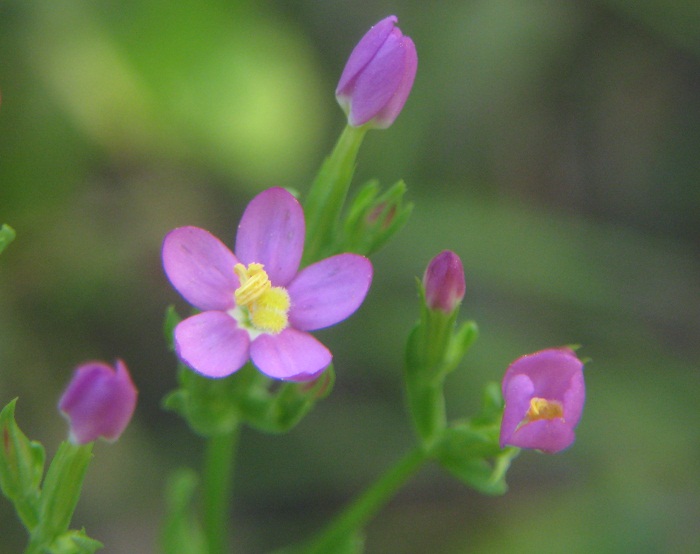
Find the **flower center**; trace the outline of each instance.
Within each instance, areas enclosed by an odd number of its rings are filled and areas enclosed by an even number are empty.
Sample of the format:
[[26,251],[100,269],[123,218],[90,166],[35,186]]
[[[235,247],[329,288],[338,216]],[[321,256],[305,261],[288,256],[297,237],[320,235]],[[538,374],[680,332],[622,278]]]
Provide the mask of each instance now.
[[247,268],[239,263],[234,266],[234,271],[239,278],[240,286],[234,293],[236,303],[246,316],[246,323],[259,331],[276,334],[285,329],[289,323],[287,315],[290,305],[289,293],[282,287],[273,287],[262,264],[256,263],[249,264]]
[[530,422],[544,419],[549,420],[560,418],[563,418],[563,407],[561,403],[557,401],[552,401],[537,397],[533,397],[530,402],[530,407],[524,418],[526,422]]

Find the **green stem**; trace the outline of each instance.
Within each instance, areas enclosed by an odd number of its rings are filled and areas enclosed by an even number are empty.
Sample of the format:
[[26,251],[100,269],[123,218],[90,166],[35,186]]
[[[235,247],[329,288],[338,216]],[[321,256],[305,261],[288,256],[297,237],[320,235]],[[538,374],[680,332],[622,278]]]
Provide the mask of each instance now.
[[230,506],[234,457],[240,426],[236,425],[234,429],[229,433],[213,436],[208,439],[205,455],[204,480],[204,530],[207,541],[209,554],[225,554],[230,551],[228,545],[227,522],[230,516]]
[[304,206],[306,222],[306,238],[304,260],[305,265],[333,253],[328,250],[336,236],[336,229],[353,175],[358,152],[369,126],[355,127],[347,125],[341,134],[331,154],[324,162],[308,193]]
[[429,455],[421,448],[417,448],[403,458],[350,505],[338,516],[305,548],[300,551],[306,554],[326,554],[337,551],[339,543],[346,539],[353,533],[363,528],[372,517],[386,504],[409,478],[416,473],[427,459]]

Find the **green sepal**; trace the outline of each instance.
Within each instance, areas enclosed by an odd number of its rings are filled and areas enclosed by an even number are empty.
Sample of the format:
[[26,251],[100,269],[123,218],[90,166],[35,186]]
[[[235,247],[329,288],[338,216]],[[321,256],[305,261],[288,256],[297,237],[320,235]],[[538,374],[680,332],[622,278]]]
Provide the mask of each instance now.
[[15,231],[11,227],[4,223],[0,228],[0,253],[14,240],[15,236]]
[[301,383],[272,381],[249,363],[232,375],[222,379],[214,379],[202,376],[180,364],[178,374],[179,388],[166,396],[163,402],[165,408],[179,413],[196,433],[208,437],[232,432],[241,421],[259,430],[271,433],[281,433],[290,430],[312,409],[316,402],[330,393],[334,382],[334,374],[332,365],[314,381]]
[[0,487],[3,493],[14,504],[17,515],[30,533],[37,525],[39,521],[40,499],[40,487],[45,465],[45,450],[39,442],[29,440],[21,431],[15,421],[14,413],[17,400],[16,398],[4,407],[0,414],[0,427],[2,438],[2,449],[0,457]]
[[401,230],[406,223],[413,209],[413,204],[402,202],[407,188],[403,181],[399,181],[383,193],[379,195],[380,189],[378,181],[370,181],[363,186],[355,197],[349,209],[345,218],[341,235],[336,250],[340,252],[353,252],[367,256],[376,252],[386,244],[388,240]]
[[183,417],[194,432],[204,437],[209,437],[232,432],[240,422],[240,411],[237,403],[243,391],[259,387],[258,381],[265,381],[265,377],[248,364],[229,377],[215,379],[203,376],[193,371],[180,363],[178,369],[179,388],[167,394],[163,400],[163,407],[179,414]]
[[451,336],[444,358],[443,372],[448,373],[454,370],[478,337],[478,327],[475,321],[470,320],[462,324]]
[[175,327],[179,324],[182,319],[177,312],[174,306],[170,305],[166,310],[163,325],[163,331],[166,343],[170,351],[175,352],[174,337],[174,333]]
[[166,500],[166,514],[161,537],[161,547],[164,554],[207,554],[207,544],[200,524],[193,513],[192,504],[199,485],[199,479],[196,473],[190,469],[183,468],[172,473],[168,481],[165,494]]
[[304,205],[306,228],[306,240],[302,265],[308,265],[333,254],[341,214],[355,169],[357,155],[368,126],[354,127],[347,125],[341,134],[333,150],[323,163],[307,195]]
[[406,368],[409,375],[422,382],[442,382],[446,374],[451,371],[459,360],[454,351],[448,358],[448,352],[453,335],[458,309],[448,314],[438,310],[430,310],[427,306],[425,300],[425,291],[422,283],[417,279],[417,285],[421,306],[420,318],[409,336],[406,354]]
[[250,394],[242,399],[241,410],[243,418],[250,426],[267,433],[281,433],[289,431],[301,421],[315,405],[317,401],[329,395],[336,379],[332,363],[322,374],[313,381],[305,382],[294,382],[272,383],[273,391],[260,391],[255,395]]
[[79,530],[81,531],[73,530],[67,531],[58,537],[46,550],[49,554],[91,554],[104,547],[102,543],[87,536],[84,529]]
[[499,445],[500,422],[502,417],[503,401],[497,383],[489,383],[484,390],[482,410],[476,417],[455,424],[446,429],[434,451],[436,458],[445,469],[464,483],[485,494],[495,495],[504,494],[508,488],[505,479],[511,461],[519,454],[520,449],[512,447],[501,449]]
[[31,544],[53,544],[56,539],[67,532],[81,493],[83,483],[92,454],[93,443],[78,445],[63,440],[47,471],[40,497],[39,525],[32,533]]

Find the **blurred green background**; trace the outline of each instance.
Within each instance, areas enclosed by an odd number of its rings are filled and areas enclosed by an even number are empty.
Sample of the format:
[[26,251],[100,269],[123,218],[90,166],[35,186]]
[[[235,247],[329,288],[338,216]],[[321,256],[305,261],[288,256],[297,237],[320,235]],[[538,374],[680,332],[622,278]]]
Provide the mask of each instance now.
[[[0,220],[15,227],[18,239],[0,256],[0,403],[19,395],[17,417],[26,434],[43,442],[51,456],[67,431],[54,406],[75,365],[87,359],[125,359],[141,392],[134,422],[116,445],[99,444],[73,524],[106,543],[105,553],[155,553],[165,477],[173,467],[198,464],[201,444],[174,415],[159,410],[160,398],[175,385],[175,362],[164,346],[160,324],[167,304],[185,305],[164,278],[158,255],[163,235],[173,227],[192,224],[207,228],[231,245],[241,211],[254,193],[276,184],[305,191],[345,122],[332,94],[348,54],[369,26],[392,12],[417,45],[420,69],[405,110],[390,130],[370,133],[360,154],[357,183],[376,176],[387,185],[403,176],[416,209],[405,231],[374,258],[376,277],[367,302],[351,321],[319,334],[335,353],[337,389],[290,434],[274,438],[247,431],[242,435],[235,486],[236,553],[262,553],[305,538],[414,444],[402,401],[401,371],[404,339],[418,311],[414,281],[434,254],[448,247],[463,257],[468,288],[462,314],[479,322],[482,336],[448,384],[448,408],[454,418],[473,412],[485,381],[499,380],[508,364],[521,354],[568,343],[582,343],[581,355],[592,358],[586,369],[588,401],[575,446],[556,457],[524,451],[509,474],[510,493],[498,498],[481,497],[432,466],[424,471],[368,526],[367,553],[679,553],[700,551],[700,216],[700,4],[695,0],[313,1],[166,0],[0,1]],[[7,501],[0,499],[0,552],[21,552],[25,539]]]

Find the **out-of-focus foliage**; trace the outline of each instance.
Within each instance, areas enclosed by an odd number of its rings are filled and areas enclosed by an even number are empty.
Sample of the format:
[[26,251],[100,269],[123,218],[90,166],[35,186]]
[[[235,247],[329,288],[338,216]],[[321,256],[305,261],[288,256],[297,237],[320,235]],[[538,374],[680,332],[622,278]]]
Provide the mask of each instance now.
[[[366,305],[342,327],[321,333],[335,354],[336,388],[291,434],[270,437],[247,431],[242,435],[236,480],[235,544],[240,552],[263,552],[303,539],[414,443],[402,404],[401,371],[405,338],[419,312],[414,283],[434,254],[449,247],[462,257],[468,282],[462,313],[480,324],[480,336],[462,367],[448,377],[448,405],[454,418],[477,412],[483,383],[499,379],[510,362],[523,353],[569,343],[584,344],[588,400],[573,448],[555,457],[523,452],[509,473],[509,494],[489,499],[458,485],[437,467],[423,473],[367,528],[367,553],[691,552],[699,549],[700,464],[700,316],[700,87],[700,18],[696,2],[602,0],[589,2],[521,1],[362,2],[201,0],[6,1],[0,4],[0,221],[11,224],[18,236],[0,258],[0,405],[19,395],[17,421],[52,454],[68,432],[55,404],[75,365],[87,359],[125,359],[141,392],[135,421],[116,446],[97,445],[75,521],[115,553],[154,552],[168,470],[198,463],[200,443],[176,416],[159,409],[160,398],[176,384],[176,363],[161,336],[164,307],[179,300],[164,278],[159,260],[161,238],[175,225],[199,225],[232,242],[240,213],[254,192],[276,184],[305,191],[344,123],[333,92],[347,55],[368,26],[392,12],[418,46],[419,66],[414,90],[392,129],[369,134],[360,153],[355,186],[375,176],[385,185],[404,178],[415,209],[403,233],[375,257],[375,280]],[[20,552],[24,537],[8,502],[0,500],[0,552]]]

